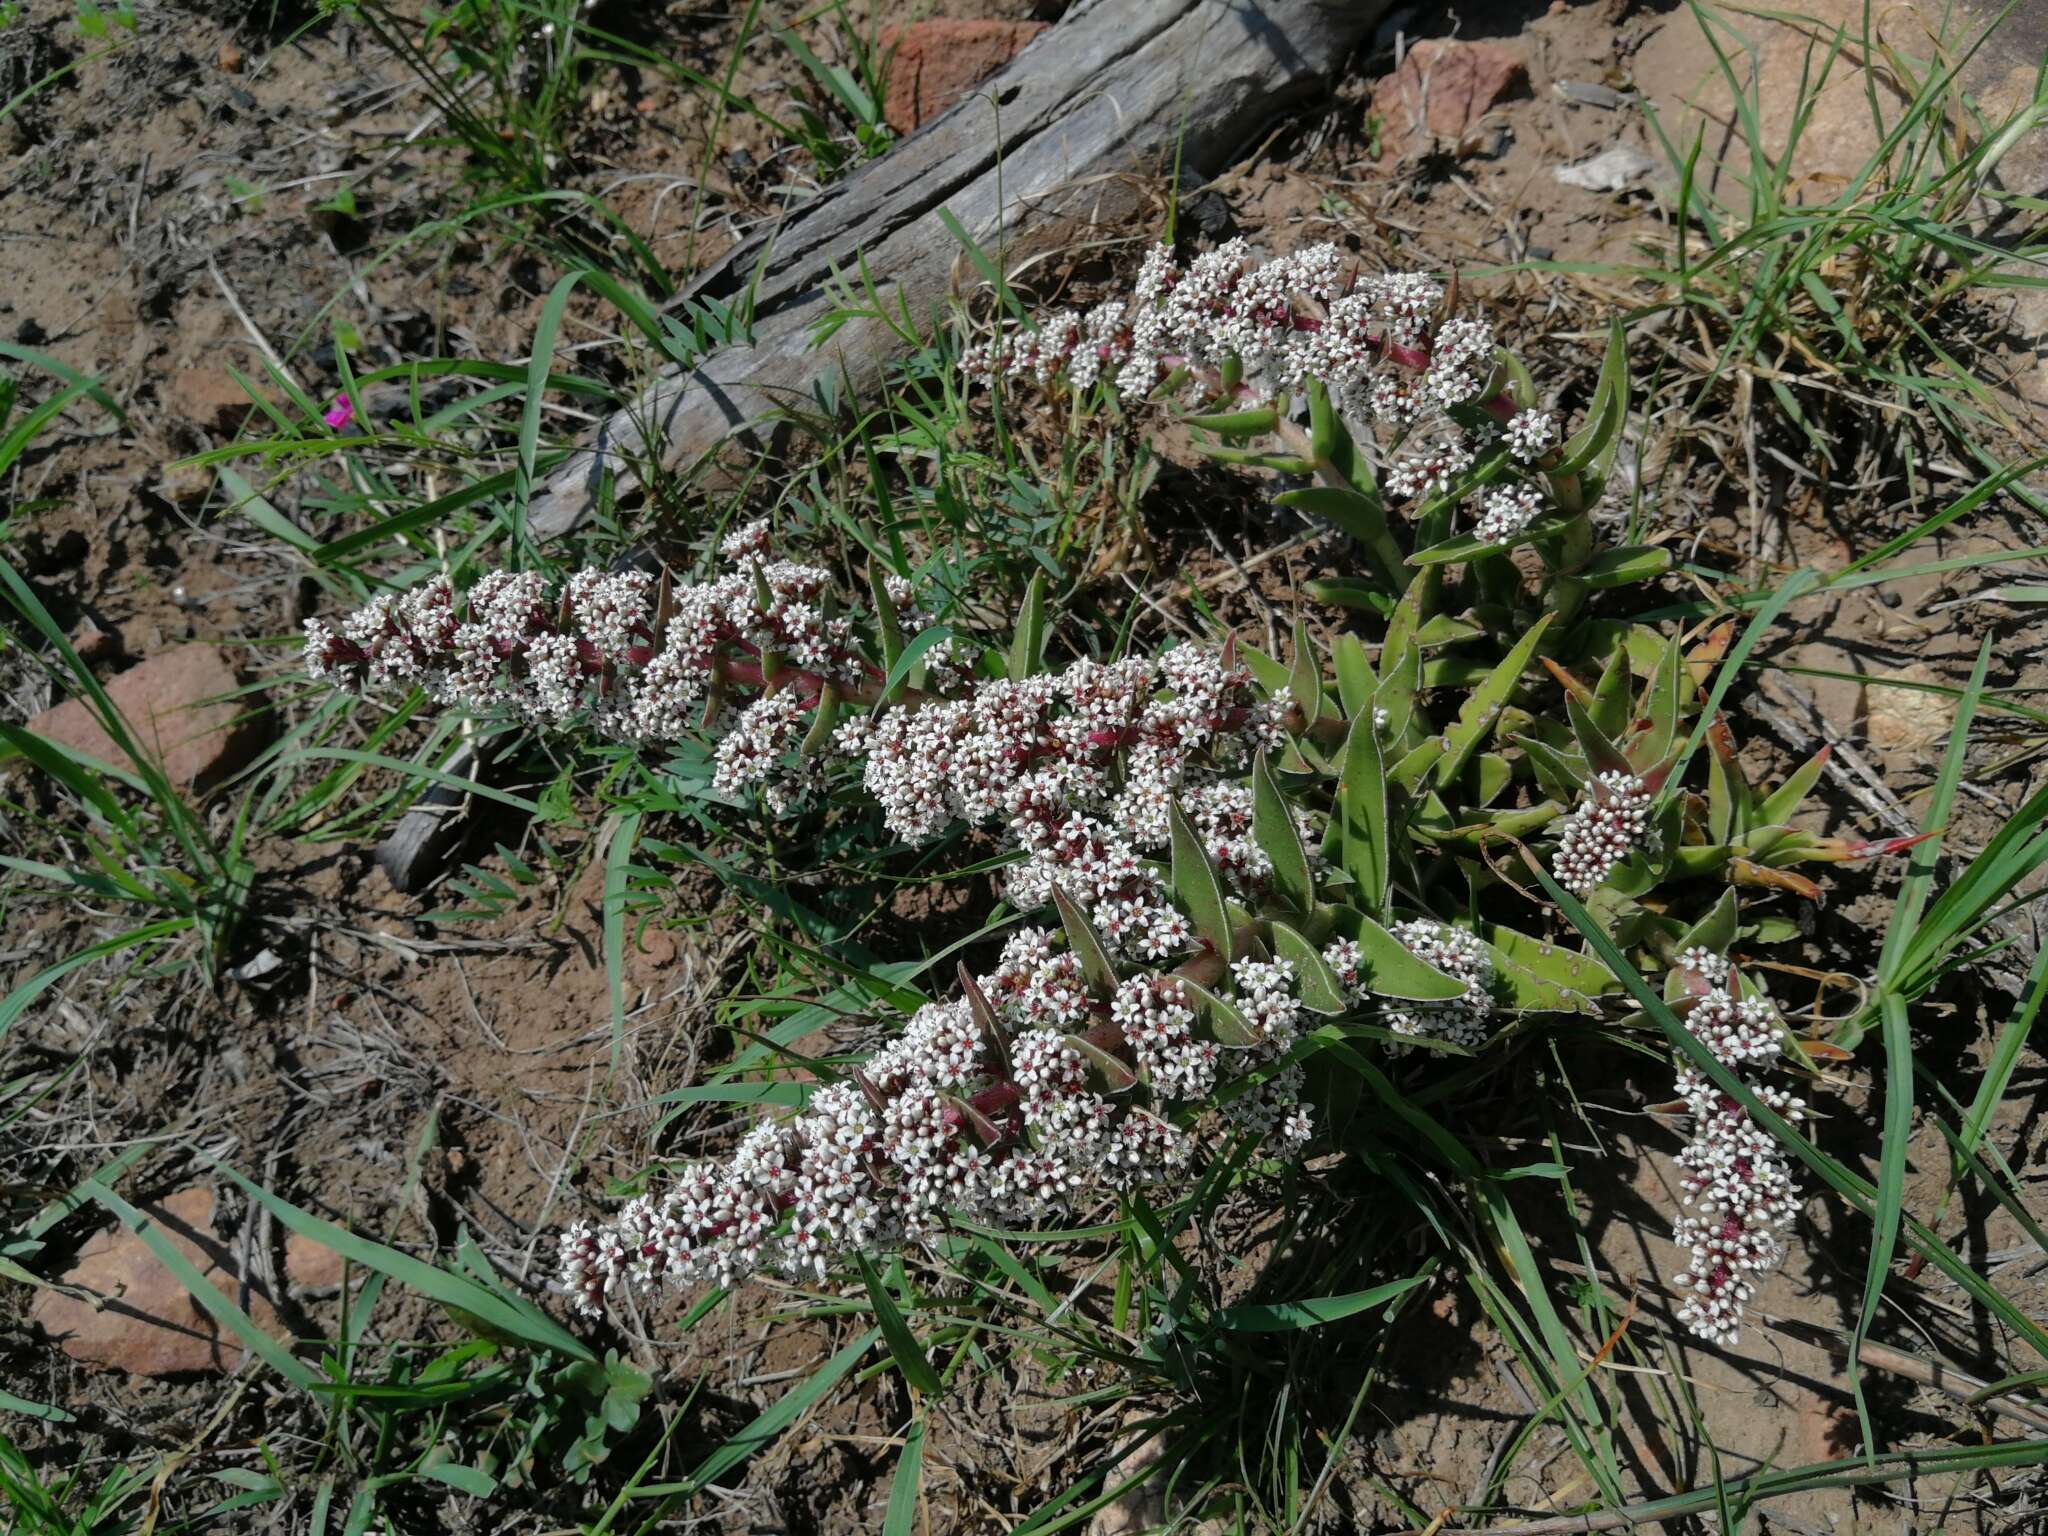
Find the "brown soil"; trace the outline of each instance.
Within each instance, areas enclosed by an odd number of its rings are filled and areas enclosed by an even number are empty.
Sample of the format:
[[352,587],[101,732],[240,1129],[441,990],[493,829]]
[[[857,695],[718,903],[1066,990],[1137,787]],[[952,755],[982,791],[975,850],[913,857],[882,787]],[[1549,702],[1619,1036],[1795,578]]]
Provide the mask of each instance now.
[[[30,0],[0,43],[0,100],[57,66],[76,69],[0,127],[0,334],[104,379],[127,419],[76,411],[14,471],[9,551],[68,629],[91,620],[137,659],[195,640],[223,645],[255,674],[289,678],[288,638],[321,595],[282,550],[230,517],[211,479],[174,461],[229,439],[242,414],[230,367],[272,401],[265,347],[323,404],[338,385],[323,304],[349,292],[363,356],[523,359],[553,273],[469,239],[382,250],[463,198],[461,154],[418,128],[428,107],[401,67],[345,19],[266,33],[262,8],[143,8],[136,42],[100,59],[72,31],[70,0]],[[660,1099],[730,1047],[714,1010],[744,974],[747,922],[712,876],[669,895],[628,963],[617,1069],[602,934],[600,833],[487,920],[427,922],[456,895],[397,896],[358,846],[261,846],[256,925],[218,993],[188,964],[167,977],[81,970],[18,1023],[7,1049],[87,1059],[64,1109],[0,1162],[31,1188],[66,1187],[131,1138],[163,1137],[134,1191],[156,1196],[193,1180],[200,1146],[298,1203],[425,1256],[447,1256],[465,1232],[509,1279],[539,1293],[555,1232],[663,1154],[721,1144],[735,1116],[666,1117]],[[1632,260],[1670,235],[1656,187],[1624,200],[1557,185],[1551,169],[1620,140],[1655,150],[1639,115],[1567,103],[1564,81],[1641,92],[1672,125],[1726,117],[1683,9],[1614,3],[1459,7],[1461,35],[1495,40],[1524,59],[1528,86],[1488,114],[1488,157],[1451,163],[1373,155],[1372,81],[1393,66],[1391,26],[1334,95],[1216,182],[1231,225],[1272,249],[1329,237],[1390,258],[1476,269],[1525,259]],[[1589,1252],[1624,1333],[1592,1377],[1618,1403],[1627,1487],[1652,1495],[1740,1472],[1847,1456],[1859,1434],[1842,1365],[1800,1331],[1854,1320],[1868,1229],[1817,1195],[1738,1348],[1696,1349],[1668,1327],[1675,1129],[1644,1109],[1671,1096],[1655,1059],[1569,1061],[1584,1119],[1560,1130],[1585,1156],[1570,1200],[1548,1179],[1509,1185],[1557,1296],[1573,1295]],[[1757,768],[1785,769],[1830,735],[1865,761],[1911,818],[1931,783],[1946,724],[1884,679],[1961,681],[1988,633],[1999,687],[2048,684],[2040,609],[1957,601],[1996,580],[1973,570],[1805,606],[1776,663],[1857,674],[1852,683],[1774,672],[1745,734]],[[1484,1494],[1490,1468],[1538,1405],[1469,1288],[1449,1281],[1411,1311],[1314,1522],[1324,1530],[1406,1529],[1392,1493],[1428,1516]],[[1075,1408],[1088,1389],[1021,1349],[974,1373],[935,1426],[927,1464],[929,1530],[1002,1530],[1100,1460],[1165,1393]],[[667,262],[712,258],[803,169],[751,118],[727,121],[701,232],[688,228],[704,128],[699,97],[622,71],[585,115],[584,177]],[[1190,584],[1260,644],[1282,649],[1299,580],[1343,568],[1344,548],[1276,515],[1263,489],[1175,455],[1147,507],[1161,605],[1180,614]],[[664,1464],[676,1474],[853,1335],[845,1319],[799,1317],[808,1293],[758,1286],[680,1336],[654,1316],[615,1342],[660,1372],[666,1412],[704,1381]],[[839,1391],[731,1481],[738,1492],[706,1513],[724,1529],[876,1530],[909,1406],[887,1374]],[[1740,484],[1682,453],[1658,484],[1660,532],[1744,571],[1839,566],[1941,503],[1893,504],[1882,527],[1858,520],[1867,503],[1817,493],[1796,466]],[[194,1440],[220,1401],[220,1384],[89,1375],[34,1334],[20,1286],[0,1300],[8,1390],[77,1412],[92,1444],[120,1456]],[[1974,1482],[1807,1494],[1754,1513],[1765,1531],[2025,1530],[2024,1501]],[[1613,280],[1525,273],[1468,280],[1554,376],[1589,383],[1605,315],[1630,302]],[[1943,1197],[1949,1161],[1926,1123],[1910,1143],[1908,1200],[2035,1318],[2048,1317],[2048,1266],[2007,1211]],[[1882,1339],[1987,1377],[2039,1367],[1932,1271],[1889,1287]],[[1874,1371],[1871,1406],[1889,1443],[1936,1443],[2002,1429],[1925,1384]],[[2009,1000],[1992,979],[1927,1020],[1937,1074],[1965,1102]],[[1974,853],[2032,783],[2019,735],[1981,745],[1948,845]],[[97,914],[29,902],[14,880],[8,983],[119,926]],[[1866,956],[1894,873],[1843,871],[1805,957]],[[1874,1171],[1870,1052],[1813,1088],[1835,1153]],[[639,20],[650,44],[705,74],[721,69],[735,21],[724,10],[671,2]],[[2048,1176],[2037,1106],[2045,1062],[2030,1052],[1988,1135],[2031,1192]],[[1593,1497],[1553,1423],[1498,1498],[1540,1514]],[[2036,521],[2003,505],[1916,549],[1917,559],[2044,543]],[[2013,422],[2039,435],[2018,393],[2039,390],[2039,314],[2023,305],[1991,317],[2017,381]],[[967,918],[957,893],[905,890],[878,930],[878,946]],[[9,656],[0,668],[14,720],[52,702],[42,674]],[[1832,828],[1893,831],[1837,776],[1825,781]],[[36,1424],[6,1431],[46,1465],[77,1454],[81,1436]],[[394,1297],[379,1333],[450,1336],[432,1307]],[[1811,151],[1814,186],[1838,176],[1855,141],[1851,113]],[[1674,1444],[1660,1397],[1681,1382],[1695,1398],[1701,1437]],[[954,18],[1049,19],[1058,7],[998,0],[945,7]],[[794,91],[787,60],[752,50],[742,88]],[[253,1401],[228,1422],[244,1445],[267,1432]],[[225,1197],[221,1216],[274,1243],[274,1230]],[[1446,36],[1442,17],[1408,7],[1409,35]],[[355,219],[320,211],[343,179],[354,189]],[[56,1256],[90,1235],[84,1216],[59,1229]],[[1783,72],[1793,46],[1774,32],[1765,70]],[[1582,1360],[1610,1342],[1577,1319]],[[912,20],[925,6],[875,6],[880,21]],[[8,837],[39,835],[9,806]],[[2008,55],[1982,88],[2018,79]],[[1534,1055],[1517,1069],[1563,1086]]]

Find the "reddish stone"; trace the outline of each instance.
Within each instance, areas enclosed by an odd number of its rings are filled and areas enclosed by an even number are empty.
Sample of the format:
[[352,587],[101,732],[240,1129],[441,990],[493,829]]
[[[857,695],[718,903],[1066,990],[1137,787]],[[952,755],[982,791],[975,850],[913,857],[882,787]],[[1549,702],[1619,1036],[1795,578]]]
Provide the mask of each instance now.
[[307,1290],[324,1290],[339,1286],[343,1278],[344,1258],[332,1248],[309,1236],[293,1232],[285,1238],[283,1251],[286,1276],[291,1286]]
[[[261,718],[252,715],[261,701],[247,696],[226,698],[241,686],[232,664],[218,647],[195,642],[151,658],[112,679],[105,688],[139,747],[152,755],[175,786],[186,790],[206,788],[246,762],[262,742]],[[81,700],[71,698],[29,721],[29,732],[117,766],[126,766],[128,760]]]
[[219,367],[197,367],[180,370],[172,378],[164,398],[169,411],[184,422],[210,433],[225,435],[234,433],[256,408],[249,394],[227,369]]
[[1495,44],[1448,41],[1419,41],[1409,47],[1398,70],[1376,83],[1372,107],[1380,121],[1380,144],[1391,156],[1423,151],[1435,145],[1462,156],[1479,148],[1479,119],[1526,80],[1526,67],[1522,59]]
[[[218,1325],[139,1237],[123,1226],[99,1234],[88,1242],[60,1283],[88,1294],[84,1298],[51,1289],[41,1292],[31,1314],[33,1321],[60,1344],[67,1355],[91,1368],[157,1377],[231,1370],[241,1357],[243,1343]],[[231,1302],[239,1292],[236,1260],[211,1227],[215,1201],[210,1190],[195,1186],[141,1209],[161,1233]],[[252,1289],[247,1308],[259,1327],[279,1332],[274,1309]]]
[[884,30],[881,39],[885,52],[890,52],[883,114],[891,129],[905,135],[937,116],[1010,61],[1022,48],[1047,27],[1047,23],[936,19]]

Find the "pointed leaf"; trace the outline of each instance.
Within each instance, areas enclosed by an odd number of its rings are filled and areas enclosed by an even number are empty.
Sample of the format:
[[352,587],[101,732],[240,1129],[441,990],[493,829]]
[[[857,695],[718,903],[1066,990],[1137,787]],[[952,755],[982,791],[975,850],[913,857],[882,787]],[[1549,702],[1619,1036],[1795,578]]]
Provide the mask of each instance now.
[[1755,818],[1759,823],[1787,823],[1813,788],[1832,753],[1832,745],[1823,745],[1815,754],[1798,768],[1756,807]]
[[1295,704],[1302,710],[1306,723],[1312,727],[1322,713],[1324,698],[1320,680],[1320,669],[1313,644],[1301,619],[1297,616],[1293,631],[1293,661],[1289,676],[1289,688]]
[[1255,758],[1252,775],[1254,795],[1253,825],[1255,841],[1272,865],[1274,890],[1296,911],[1307,912],[1314,906],[1314,892],[1308,856],[1288,804],[1261,750]]
[[1333,661],[1338,683],[1340,700],[1345,714],[1353,717],[1369,709],[1374,692],[1378,685],[1362,643],[1355,635],[1347,632],[1338,636],[1333,648]]
[[1735,891],[1726,889],[1710,912],[1687,930],[1677,941],[1676,951],[1698,947],[1718,956],[1726,956],[1736,937],[1739,925],[1738,906]]
[[1674,559],[1670,550],[1661,546],[1632,545],[1608,549],[1597,554],[1575,574],[1577,579],[1589,588],[1604,589],[1652,580],[1663,575],[1673,567]]
[[1483,924],[1479,931],[1493,949],[1546,982],[1576,994],[1592,997],[1618,990],[1621,984],[1597,959],[1548,941],[1538,939],[1510,928]]
[[1626,728],[1629,720],[1633,680],[1626,643],[1617,643],[1594,690],[1594,700],[1588,711],[1593,722],[1610,738],[1618,737]]
[[993,1147],[1005,1139],[1005,1134],[1002,1128],[964,1097],[951,1094],[939,1094],[940,1101],[958,1112],[962,1119],[974,1132],[978,1140],[986,1147]]
[[1581,428],[1563,447],[1559,465],[1553,474],[1558,476],[1578,474],[1611,448],[1620,437],[1629,404],[1629,385],[1626,340],[1622,326],[1617,321],[1611,328],[1601,373]]
[[1587,775],[1585,765],[1567,756],[1540,739],[1524,734],[1514,739],[1526,754],[1541,786],[1547,794],[1574,803],[1583,791]]
[[1357,886],[1358,900],[1374,915],[1384,915],[1390,867],[1385,765],[1371,708],[1355,716],[1344,751],[1338,790],[1343,866]]
[[1385,616],[1391,613],[1394,601],[1382,584],[1350,578],[1333,577],[1303,580],[1302,590],[1308,597],[1317,602]]
[[1445,737],[1431,736],[1397,761],[1387,771],[1387,782],[1411,790],[1443,756]]
[[963,961],[957,965],[957,974],[970,1014],[982,1035],[984,1044],[993,1060],[1000,1065],[1002,1077],[1013,1075],[1003,1029],[990,1003],[975,977]]
[[1566,704],[1567,716],[1585,759],[1595,773],[1617,772],[1628,773],[1632,771],[1627,758],[1617,744],[1603,731],[1577,699],[1567,695]]
[[1053,884],[1052,891],[1055,908],[1059,915],[1071,949],[1080,963],[1084,977],[1095,992],[1105,998],[1114,993],[1118,984],[1117,974],[1098,933],[1088,916],[1057,882]]
[[1467,564],[1490,555],[1503,553],[1526,544],[1553,537],[1568,530],[1583,514],[1579,513],[1560,513],[1540,518],[1509,538],[1497,541],[1485,539],[1472,532],[1456,535],[1408,555],[1407,564],[1414,567]]
[[1124,1093],[1135,1087],[1139,1080],[1136,1071],[1119,1057],[1079,1034],[1068,1034],[1062,1037],[1065,1043],[1079,1053],[1102,1079],[1107,1093],[1114,1095]]
[[1469,695],[1455,724],[1444,736],[1444,755],[1436,767],[1436,782],[1443,787],[1453,782],[1494,726],[1505,703],[1518,686],[1531,657],[1556,614],[1547,612],[1527,631],[1507,655]]
[[1237,642],[1233,635],[1230,643],[1235,644],[1239,660],[1268,695],[1276,693],[1282,688],[1291,687],[1291,677],[1289,668],[1248,643]]
[[1314,486],[1284,491],[1273,497],[1276,502],[1326,519],[1367,549],[1377,548],[1390,539],[1385,509],[1378,496],[1342,487]]
[[1177,902],[1189,917],[1197,934],[1227,963],[1232,958],[1231,931],[1221,881],[1198,836],[1176,800],[1169,808],[1171,851],[1171,878]]
[[1312,451],[1320,461],[1364,495],[1377,498],[1377,491],[1369,460],[1359,452],[1351,433],[1331,401],[1326,386],[1319,380],[1311,379],[1306,386],[1310,413],[1310,435]]
[[1240,411],[1186,415],[1181,418],[1185,425],[1231,437],[1268,434],[1276,430],[1280,417],[1279,411],[1273,404]]
[[813,721],[800,746],[800,756],[806,759],[814,758],[829,746],[838,718],[840,699],[839,689],[835,683],[827,682],[821,690]]
[[1501,754],[1486,751],[1475,759],[1472,770],[1473,784],[1473,803],[1479,807],[1490,807],[1496,803],[1512,782],[1513,770],[1508,760]]
[[1039,670],[1042,660],[1045,635],[1045,580],[1043,571],[1035,571],[1030,581],[1008,659],[1008,675],[1012,681],[1020,681],[1033,675]]
[[1381,682],[1373,697],[1374,709],[1384,709],[1388,716],[1384,729],[1384,739],[1390,743],[1399,742],[1407,731],[1414,713],[1416,695],[1421,685],[1421,654],[1417,647],[1409,644],[1390,663],[1386,661],[1387,652],[1383,649],[1382,658],[1384,670]]
[[1433,606],[1440,583],[1439,573],[1426,569],[1414,575],[1390,619],[1381,649],[1383,667],[1388,656],[1398,657],[1415,639],[1422,627],[1426,616],[1425,610]]
[[1675,633],[1664,647],[1646,692],[1642,712],[1649,724],[1648,730],[1631,744],[1628,755],[1635,771],[1639,773],[1665,758],[1677,736],[1683,712],[1686,682],[1689,675],[1679,637]]
[[1298,994],[1304,1006],[1319,1014],[1332,1015],[1344,1012],[1348,1005],[1341,982],[1319,950],[1297,931],[1285,923],[1276,920],[1270,923],[1276,957],[1293,963]]
[[902,652],[904,643],[896,608],[887,586],[888,571],[877,559],[869,563],[869,577],[876,618],[877,641],[884,674],[893,670]]
[[890,668],[884,683],[883,694],[885,698],[893,697],[901,684],[908,678],[927,652],[940,643],[953,638],[953,630],[947,625],[934,625],[922,631],[904,648]]
[[1371,916],[1359,915],[1356,937],[1364,957],[1362,980],[1367,990],[1376,995],[1424,1001],[1448,1001],[1465,995],[1465,983],[1420,961]]
[[1192,980],[1182,977],[1179,986],[1206,1022],[1214,1038],[1223,1046],[1239,1049],[1259,1044],[1263,1037],[1252,1028],[1233,1004]]

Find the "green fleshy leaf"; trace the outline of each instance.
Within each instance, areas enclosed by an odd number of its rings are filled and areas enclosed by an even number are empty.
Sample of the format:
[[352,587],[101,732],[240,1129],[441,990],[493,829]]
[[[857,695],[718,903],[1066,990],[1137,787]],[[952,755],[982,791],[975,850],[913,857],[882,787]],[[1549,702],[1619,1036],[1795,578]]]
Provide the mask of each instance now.
[[1628,760],[1620,748],[1597,723],[1576,698],[1568,694],[1566,698],[1566,714],[1585,760],[1594,773],[1616,772],[1627,773],[1631,771]]
[[1831,747],[1824,746],[1797,769],[1755,808],[1755,821],[1766,824],[1786,822],[1797,810],[1817,781],[1831,754]]
[[1301,619],[1297,616],[1293,629],[1293,659],[1289,676],[1289,689],[1295,703],[1302,711],[1308,725],[1313,726],[1323,713],[1324,697],[1320,680],[1321,672],[1314,645]]
[[1319,1014],[1332,1015],[1344,1012],[1348,1006],[1340,980],[1317,948],[1291,926],[1277,920],[1270,923],[1276,957],[1293,963],[1298,994],[1304,1006]]
[[1409,566],[1450,565],[1465,564],[1490,555],[1499,554],[1564,532],[1585,514],[1579,513],[1563,513],[1537,520],[1517,534],[1504,541],[1489,541],[1469,532],[1457,535],[1408,555]]
[[1182,977],[1179,986],[1204,1019],[1216,1040],[1227,1048],[1242,1049],[1258,1044],[1262,1038],[1249,1024],[1235,1005],[1200,984]]
[[1384,661],[1387,653],[1383,651],[1384,674],[1372,701],[1375,709],[1384,709],[1389,717],[1384,729],[1386,742],[1397,743],[1404,737],[1414,716],[1416,695],[1420,689],[1422,663],[1420,650],[1411,644],[1397,654],[1391,663]]
[[902,652],[904,643],[896,608],[887,588],[888,569],[877,559],[869,563],[869,577],[876,618],[877,643],[885,675],[893,670]]
[[1272,865],[1274,890],[1296,911],[1311,911],[1315,900],[1312,876],[1307,854],[1291,811],[1262,750],[1255,757],[1252,776],[1254,796],[1253,828],[1255,841]]
[[1362,643],[1355,635],[1347,632],[1338,636],[1333,647],[1333,664],[1337,678],[1341,705],[1347,716],[1354,717],[1371,706],[1377,683]]
[[1124,1093],[1135,1087],[1139,1079],[1135,1070],[1117,1056],[1079,1034],[1068,1034],[1062,1037],[1065,1044],[1077,1051],[1091,1066],[1104,1083],[1104,1091],[1112,1095]]
[[1228,964],[1233,954],[1229,919],[1219,875],[1177,801],[1169,807],[1172,882],[1177,902],[1188,915],[1197,934]]
[[1106,998],[1114,993],[1118,984],[1116,969],[1089,917],[1056,882],[1052,888],[1053,902],[1062,922],[1070,948],[1079,960],[1084,977],[1097,995]]
[[1045,612],[1045,579],[1043,571],[1035,571],[1028,586],[1019,622],[1008,657],[1008,675],[1012,681],[1020,681],[1033,675],[1039,670],[1043,655],[1046,623]]
[[1575,574],[1586,587],[1598,589],[1612,588],[1656,579],[1669,571],[1675,563],[1671,551],[1661,546],[1637,546],[1617,547],[1600,552]]
[[1527,631],[1507,655],[1470,694],[1461,709],[1459,719],[1445,735],[1444,754],[1436,766],[1436,781],[1440,787],[1452,783],[1492,730],[1504,705],[1517,686],[1555,614],[1546,613]]
[[1358,897],[1369,913],[1384,915],[1389,880],[1390,862],[1385,765],[1371,707],[1355,715],[1344,752],[1338,795],[1343,867],[1356,884]]
[[1627,727],[1631,711],[1633,681],[1627,645],[1619,642],[1615,647],[1595,687],[1593,701],[1588,710],[1589,717],[1608,738],[1618,738]]
[[1188,415],[1181,418],[1185,425],[1229,437],[1240,437],[1270,434],[1276,430],[1281,416],[1281,406],[1277,403],[1239,411]]
[[1739,926],[1738,904],[1734,890],[1726,890],[1709,913],[1687,929],[1678,941],[1676,948],[1681,951],[1691,948],[1700,948],[1718,956],[1725,956],[1736,938]]
[[1392,611],[1394,600],[1376,583],[1350,578],[1314,578],[1302,582],[1302,592],[1312,601],[1385,616]]
[[1362,978],[1367,990],[1376,995],[1423,1001],[1448,1001],[1465,995],[1465,983],[1419,960],[1375,920],[1361,913],[1358,917],[1355,936],[1363,954]]

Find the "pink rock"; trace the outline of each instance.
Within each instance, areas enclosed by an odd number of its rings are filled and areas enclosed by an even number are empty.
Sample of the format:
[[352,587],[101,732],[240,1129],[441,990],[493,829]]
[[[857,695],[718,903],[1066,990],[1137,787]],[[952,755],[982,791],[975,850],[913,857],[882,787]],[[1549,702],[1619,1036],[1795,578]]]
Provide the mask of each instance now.
[[[91,1238],[60,1283],[88,1294],[90,1300],[52,1290],[40,1292],[30,1317],[73,1358],[92,1368],[157,1377],[231,1370],[241,1357],[242,1341],[222,1329],[139,1237],[123,1226]],[[141,1209],[180,1252],[225,1296],[235,1301],[239,1285],[234,1257],[210,1227],[215,1203],[211,1190],[194,1186]],[[260,1328],[281,1332],[269,1301],[252,1291],[247,1309]]]
[[1420,41],[1409,46],[1399,68],[1374,86],[1373,109],[1380,121],[1381,146],[1392,156],[1421,152],[1435,146],[1463,156],[1478,147],[1477,125],[1486,112],[1526,81],[1525,61],[1495,44],[1451,41]]
[[164,404],[171,414],[192,426],[214,434],[232,434],[257,408],[248,393],[224,367],[194,367],[180,370],[171,379],[163,395]]
[[[122,714],[136,743],[154,758],[174,784],[182,789],[204,789],[243,764],[261,744],[264,732],[257,699],[249,696],[226,698],[240,687],[240,680],[225,654],[215,646],[195,642],[148,659],[106,683],[106,692]],[[81,700],[70,699],[28,721],[29,732],[119,766],[127,766],[127,758]]]
[[314,1238],[293,1232],[284,1240],[284,1265],[290,1285],[301,1290],[325,1290],[338,1286],[343,1279],[344,1261],[339,1253]]
[[884,30],[881,39],[885,52],[891,49],[883,114],[891,129],[905,135],[938,115],[1003,66],[1046,27],[1047,23],[935,19]]

